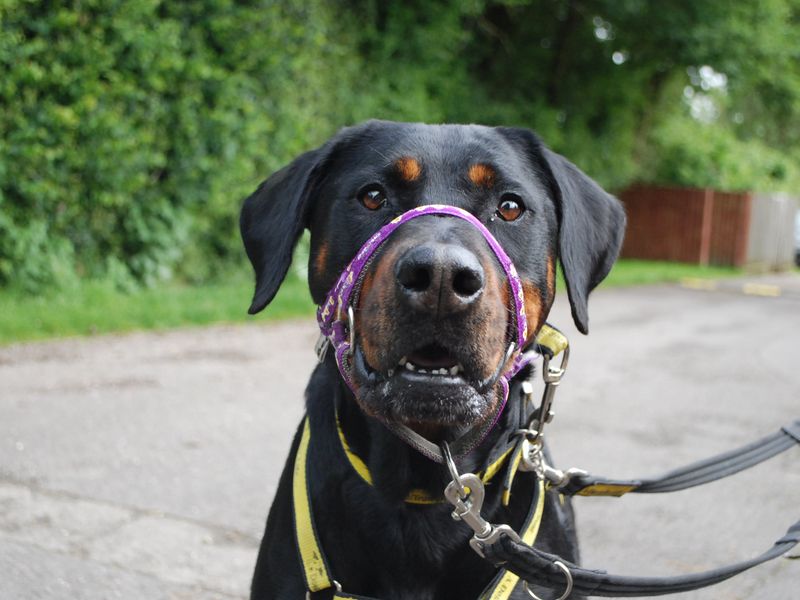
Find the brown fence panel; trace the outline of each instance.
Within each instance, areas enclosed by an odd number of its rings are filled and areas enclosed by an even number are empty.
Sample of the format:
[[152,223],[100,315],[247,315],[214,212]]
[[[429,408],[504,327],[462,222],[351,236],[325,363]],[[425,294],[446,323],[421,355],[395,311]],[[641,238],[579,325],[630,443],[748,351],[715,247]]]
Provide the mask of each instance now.
[[745,264],[750,220],[751,196],[745,193],[727,193],[714,191],[713,204],[711,223],[711,237],[709,263],[716,265],[741,267]]
[[743,266],[746,259],[751,200],[749,194],[718,192],[710,189],[676,188],[638,185],[627,189],[619,196],[625,206],[628,217],[628,227],[622,253],[622,257],[707,264]]
[[628,219],[628,224],[622,253],[622,257],[685,262],[698,262],[702,243],[702,229],[704,190],[698,189],[679,190],[646,186],[635,186],[624,191],[619,197],[624,203]]

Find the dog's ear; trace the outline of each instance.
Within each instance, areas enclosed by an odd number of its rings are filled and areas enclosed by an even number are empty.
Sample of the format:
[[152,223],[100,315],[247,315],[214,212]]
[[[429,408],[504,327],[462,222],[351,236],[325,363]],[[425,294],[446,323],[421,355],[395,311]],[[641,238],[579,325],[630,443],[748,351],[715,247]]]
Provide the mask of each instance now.
[[588,333],[588,295],[608,274],[619,254],[624,234],[626,219],[621,203],[564,157],[546,148],[535,134],[525,129],[501,128],[503,134],[515,144],[522,142],[533,163],[548,182],[555,198],[559,222],[558,242],[560,259],[567,287],[573,319],[578,329],[584,334]]
[[289,268],[294,248],[306,224],[309,194],[327,152],[324,146],[303,154],[264,181],[253,194],[244,201],[240,217],[240,229],[246,251],[254,269],[256,278],[255,293],[248,313],[254,314],[260,311],[273,299]]
[[624,235],[626,219],[621,203],[561,155],[543,147],[543,157],[550,170],[554,183],[560,210],[559,237],[559,253],[567,288],[573,318],[578,329],[584,334],[588,333],[588,295],[608,274],[619,254]]

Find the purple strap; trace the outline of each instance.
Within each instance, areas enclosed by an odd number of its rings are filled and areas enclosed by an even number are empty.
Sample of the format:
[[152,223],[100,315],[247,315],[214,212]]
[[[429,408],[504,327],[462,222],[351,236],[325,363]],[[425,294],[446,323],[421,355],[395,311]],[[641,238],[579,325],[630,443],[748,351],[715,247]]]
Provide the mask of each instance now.
[[[521,353],[528,335],[522,283],[510,258],[490,231],[473,215],[464,209],[447,205],[425,205],[410,210],[400,215],[384,226],[367,240],[341,274],[336,283],[317,312],[317,319],[322,334],[333,347],[338,368],[344,380],[355,394],[355,387],[350,375],[348,360],[351,351],[349,337],[347,314],[353,294],[362,272],[370,259],[394,231],[406,222],[424,215],[452,216],[468,222],[480,232],[502,266],[512,293],[516,330],[516,353],[511,366],[502,376],[500,380],[504,392],[503,407],[508,399],[509,382],[521,369],[536,357],[530,353]],[[502,407],[495,417],[495,422],[502,412]]]

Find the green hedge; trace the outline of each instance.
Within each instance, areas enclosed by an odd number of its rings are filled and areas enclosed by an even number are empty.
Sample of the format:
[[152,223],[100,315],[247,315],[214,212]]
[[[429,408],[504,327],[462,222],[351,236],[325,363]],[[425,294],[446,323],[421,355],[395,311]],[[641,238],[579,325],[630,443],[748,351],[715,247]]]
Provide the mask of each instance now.
[[343,38],[335,7],[297,1],[270,3],[128,1],[94,0],[54,9],[51,3],[11,1],[2,5],[3,32],[0,41],[0,90],[2,145],[0,149],[0,283],[18,282],[32,288],[82,275],[111,277],[120,284],[169,278],[177,270],[188,278],[204,279],[239,250],[235,223],[240,202],[262,177],[297,153],[329,135],[342,120],[338,95],[348,84],[329,64],[348,61],[350,50]]
[[[618,188],[635,179],[742,187],[788,185],[797,174],[800,102],[800,80],[794,32],[800,0],[741,0],[732,8],[710,0],[677,0],[655,17],[646,3],[605,0],[410,1],[278,0],[243,1],[91,0],[64,2],[0,0],[0,285],[35,291],[84,278],[103,278],[122,288],[173,278],[201,282],[244,262],[236,227],[239,203],[264,177],[297,154],[327,138],[338,127],[367,118],[468,122],[529,126],[608,187]],[[712,127],[700,128],[680,99],[688,67],[712,63],[730,75],[726,111]]]

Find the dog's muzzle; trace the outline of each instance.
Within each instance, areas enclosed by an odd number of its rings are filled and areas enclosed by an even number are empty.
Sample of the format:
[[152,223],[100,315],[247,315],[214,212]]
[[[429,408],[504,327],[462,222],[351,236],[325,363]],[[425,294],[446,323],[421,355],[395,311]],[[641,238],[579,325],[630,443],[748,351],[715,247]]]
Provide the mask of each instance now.
[[[434,215],[462,219],[474,227],[480,232],[505,272],[513,304],[512,340],[495,371],[494,378],[502,387],[503,397],[493,415],[474,427],[450,445],[455,456],[462,456],[476,447],[498,420],[508,399],[510,381],[524,367],[532,362],[536,356],[535,350],[522,352],[528,336],[523,287],[513,262],[490,231],[472,214],[458,207],[446,205],[425,205],[407,211],[384,226],[367,240],[341,274],[317,312],[317,318],[321,333],[316,348],[319,361],[323,361],[329,348],[333,349],[337,366],[342,378],[355,395],[359,392],[352,375],[352,359],[355,346],[355,321],[353,304],[358,295],[363,278],[371,259],[382,245],[399,227],[411,220],[426,215]],[[385,422],[386,426],[416,449],[436,462],[441,462],[442,458],[436,446],[406,426],[398,423]]]

